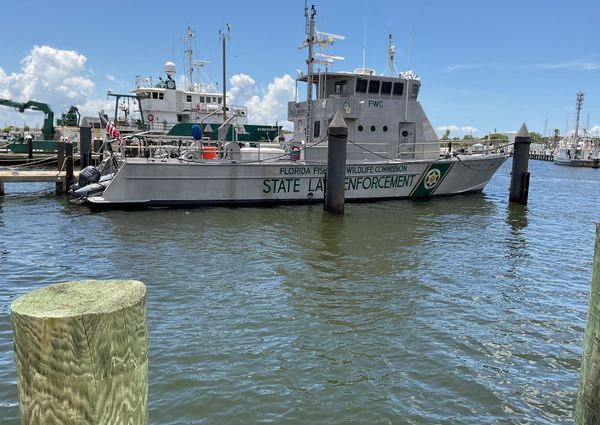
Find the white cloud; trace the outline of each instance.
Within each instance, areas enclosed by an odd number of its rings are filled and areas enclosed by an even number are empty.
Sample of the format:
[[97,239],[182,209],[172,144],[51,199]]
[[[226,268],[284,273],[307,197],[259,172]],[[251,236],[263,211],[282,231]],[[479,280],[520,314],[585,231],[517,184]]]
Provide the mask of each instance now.
[[254,124],[274,124],[277,122],[287,128],[291,128],[291,124],[287,120],[287,103],[294,99],[295,91],[295,81],[290,75],[286,74],[281,77],[275,77],[273,81],[267,85],[266,90],[257,89],[255,80],[246,74],[236,74],[230,78],[231,89],[228,93],[228,101],[232,104],[247,106],[248,112],[248,122]]
[[[59,116],[61,111],[66,111],[70,105],[87,105],[96,85],[86,75],[86,57],[72,50],[62,50],[47,46],[34,46],[27,56],[21,62],[21,71],[8,74],[0,67],[0,97],[10,99],[17,102],[33,100],[49,104],[55,112],[55,116]],[[43,119],[38,112],[26,116],[2,107],[0,111],[0,120],[18,123],[25,121],[29,123],[39,124]]]
[[107,80],[111,81],[115,81],[115,76],[110,74],[108,74],[105,76]]
[[446,126],[440,126],[436,127],[437,130],[445,132],[446,130],[450,130],[450,134],[457,133],[466,134],[470,134],[478,132],[478,128],[471,126],[444,125]]
[[599,134],[600,134],[600,125],[595,125],[588,129],[588,134],[595,137],[596,136]]

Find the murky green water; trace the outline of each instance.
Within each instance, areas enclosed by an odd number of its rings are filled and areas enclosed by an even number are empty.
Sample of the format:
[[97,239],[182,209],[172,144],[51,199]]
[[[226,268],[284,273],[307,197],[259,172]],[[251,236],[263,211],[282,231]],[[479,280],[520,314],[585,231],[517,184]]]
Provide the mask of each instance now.
[[600,170],[574,169],[532,160],[529,206],[507,205],[510,161],[496,175],[483,194],[422,201],[402,201],[347,205],[345,217],[324,215],[320,206],[237,209],[223,208],[94,213],[56,197],[48,185],[6,185],[8,196],[0,202],[0,423],[19,424],[9,305],[17,296],[43,285],[74,279],[136,278],[147,283],[150,336],[150,420],[152,424],[346,423],[377,424],[499,423],[570,424],[574,410],[593,253],[594,221],[600,220]]

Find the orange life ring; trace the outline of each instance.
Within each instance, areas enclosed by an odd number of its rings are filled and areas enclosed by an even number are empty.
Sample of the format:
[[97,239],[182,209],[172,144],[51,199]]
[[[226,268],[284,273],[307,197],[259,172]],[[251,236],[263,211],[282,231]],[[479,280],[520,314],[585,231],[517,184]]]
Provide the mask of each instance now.
[[149,122],[151,122],[155,119],[154,118],[153,114],[149,113],[147,117]]

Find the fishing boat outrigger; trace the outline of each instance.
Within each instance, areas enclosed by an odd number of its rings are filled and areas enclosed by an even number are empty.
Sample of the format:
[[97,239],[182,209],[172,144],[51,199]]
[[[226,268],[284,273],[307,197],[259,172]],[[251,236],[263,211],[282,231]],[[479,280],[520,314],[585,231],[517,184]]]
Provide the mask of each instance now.
[[[305,9],[307,36],[305,46],[308,50],[308,72],[299,76],[298,81],[307,84],[306,101],[293,101],[288,103],[288,118],[293,124],[293,138],[282,148],[267,145],[220,141],[214,158],[209,159],[203,150],[207,145],[201,136],[184,147],[178,146],[177,155],[124,155],[108,162],[113,168],[100,174],[113,176],[102,183],[103,189],[83,199],[91,206],[99,208],[154,207],[193,205],[260,205],[315,202],[323,199],[327,159],[327,128],[336,112],[340,111],[348,127],[345,196],[348,201],[358,201],[439,196],[481,191],[508,156],[504,149],[493,147],[473,153],[453,152],[443,147],[418,100],[421,83],[420,78],[410,71],[383,76],[363,67],[352,72],[314,71],[314,63],[322,63],[327,69],[335,57],[315,52],[315,47],[333,44],[334,40],[342,37],[315,31],[315,9],[313,5],[311,10]],[[393,63],[393,47],[390,43],[390,63]]]

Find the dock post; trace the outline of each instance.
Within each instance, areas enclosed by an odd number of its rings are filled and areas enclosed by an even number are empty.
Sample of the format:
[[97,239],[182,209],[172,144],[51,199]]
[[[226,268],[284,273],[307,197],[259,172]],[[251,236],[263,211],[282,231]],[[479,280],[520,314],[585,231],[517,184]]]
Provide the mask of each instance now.
[[69,190],[74,181],[74,169],[73,148],[73,144],[70,139],[67,139],[65,143],[65,159],[66,157],[65,165],[65,169],[66,173],[65,178],[65,191]]
[[600,423],[600,399],[598,391],[600,384],[600,223],[596,223],[595,249],[592,270],[592,277],[586,326],[580,372],[580,379],[574,419],[574,425],[590,425]]
[[325,185],[324,210],[334,214],[344,214],[345,190],[345,176],[347,143],[348,129],[345,121],[339,109],[335,115],[328,128],[328,159]]
[[41,288],[17,298],[11,305],[14,342],[14,357],[16,365],[20,415],[22,424],[147,425],[148,421],[148,338],[146,304],[146,287],[142,282],[130,280],[65,282]]
[[27,147],[28,155],[28,159],[31,160],[33,159],[33,140],[31,136],[29,134],[27,137],[26,135]]
[[515,137],[512,168],[510,190],[509,201],[526,205],[528,201],[529,180],[530,176],[528,170],[528,164],[531,139],[527,128],[524,123]]
[[[56,142],[57,144],[57,168],[59,172],[63,171],[65,163],[65,144],[63,140],[60,140]],[[62,193],[66,192],[65,188],[67,183],[58,181],[56,184],[56,193]]]
[[82,170],[88,166],[92,164],[92,134],[91,127],[87,126],[80,126],[80,143],[79,147],[80,153],[80,169]]

